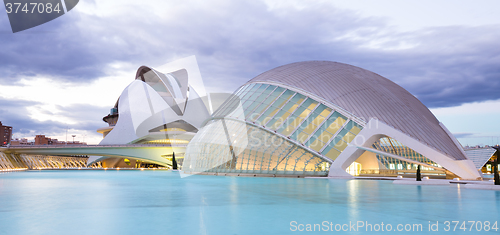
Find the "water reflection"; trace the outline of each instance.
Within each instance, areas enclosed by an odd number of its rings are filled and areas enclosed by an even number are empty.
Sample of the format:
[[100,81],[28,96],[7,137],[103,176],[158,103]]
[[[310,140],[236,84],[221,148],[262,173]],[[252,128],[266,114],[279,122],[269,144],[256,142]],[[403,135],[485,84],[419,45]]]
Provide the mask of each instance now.
[[495,204],[497,209],[497,213],[500,212],[500,191],[495,191],[495,197],[496,201],[495,199]]
[[350,180],[346,182],[346,184],[348,195],[347,199],[348,207],[348,211],[349,217],[351,221],[356,221],[359,217],[360,216],[359,212],[360,206],[358,201],[360,196],[359,193],[359,185],[361,181],[357,180]]
[[395,185],[390,181],[277,178],[232,177],[212,176],[195,176],[180,178],[178,174],[166,171],[94,171],[88,172],[66,171],[38,171],[34,172],[22,172],[0,175],[1,226],[3,234],[66,234],[70,231],[74,234],[283,234],[291,232],[288,226],[292,220],[301,223],[319,223],[326,221],[337,223],[348,223],[352,221],[363,221],[371,223],[426,223],[430,221],[487,219],[491,221],[499,219],[500,191],[462,189],[458,186],[425,186]]
[[417,185],[417,198],[418,202],[422,203],[423,202],[422,191],[422,187],[421,185]]

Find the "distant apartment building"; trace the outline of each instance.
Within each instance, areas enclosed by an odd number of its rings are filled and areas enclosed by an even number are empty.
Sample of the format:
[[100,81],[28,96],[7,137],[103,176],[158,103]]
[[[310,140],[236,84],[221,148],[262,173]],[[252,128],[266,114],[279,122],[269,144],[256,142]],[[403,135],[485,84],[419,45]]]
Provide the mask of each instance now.
[[69,142],[62,141],[58,141],[58,139],[52,139],[43,135],[36,135],[35,138],[34,145],[88,145],[84,142],[74,141],[67,141]]
[[33,142],[27,142],[29,141],[25,138],[20,138],[22,139],[15,138],[17,139],[12,139],[10,143],[11,143],[11,146],[28,145],[33,145]]
[[0,145],[5,145],[9,144],[12,136],[12,127],[10,126],[4,126],[0,120]]
[[52,145],[52,140],[44,135],[36,135],[35,138],[35,145]]

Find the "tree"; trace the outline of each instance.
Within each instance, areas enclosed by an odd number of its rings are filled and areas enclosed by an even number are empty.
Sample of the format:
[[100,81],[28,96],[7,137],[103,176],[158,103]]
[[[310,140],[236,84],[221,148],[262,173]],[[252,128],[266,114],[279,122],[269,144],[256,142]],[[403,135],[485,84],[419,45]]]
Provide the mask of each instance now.
[[420,165],[418,165],[417,170],[416,177],[416,181],[422,181],[421,178],[421,169]]
[[494,162],[494,184],[496,185],[500,185],[500,179],[498,169],[498,154],[499,156],[498,151],[497,149],[496,156],[496,160]]
[[177,162],[176,162],[175,158],[175,154],[173,151],[172,164],[172,169],[174,170],[178,170]]

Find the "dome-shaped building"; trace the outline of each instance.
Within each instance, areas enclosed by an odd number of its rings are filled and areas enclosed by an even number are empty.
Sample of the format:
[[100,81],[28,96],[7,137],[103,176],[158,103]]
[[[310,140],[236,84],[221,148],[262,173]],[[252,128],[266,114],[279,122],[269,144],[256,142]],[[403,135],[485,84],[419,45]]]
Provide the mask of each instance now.
[[242,86],[214,113],[212,117],[188,144],[183,170],[186,172],[288,176],[349,176],[346,170],[352,174],[395,174],[414,173],[419,165],[426,171],[436,175],[458,176],[467,179],[475,179],[480,177],[472,162],[468,159],[460,144],[424,105],[415,97],[397,84],[377,74],[351,65],[325,61],[309,61],[289,64],[265,72],[254,78]]

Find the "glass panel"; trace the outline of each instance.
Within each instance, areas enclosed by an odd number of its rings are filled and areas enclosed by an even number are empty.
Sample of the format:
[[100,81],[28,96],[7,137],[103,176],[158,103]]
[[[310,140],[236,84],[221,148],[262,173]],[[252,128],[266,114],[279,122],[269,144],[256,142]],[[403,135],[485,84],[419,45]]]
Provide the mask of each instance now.
[[279,97],[285,100],[288,100],[296,93],[290,90],[287,90]]
[[324,131],[320,134],[322,135],[319,135],[318,139],[323,142],[325,143],[329,143],[328,142],[333,136],[334,135],[326,131]]
[[244,114],[243,109],[239,108],[237,109],[229,115],[229,116],[240,119],[244,119]]
[[251,105],[247,106],[249,107],[245,109],[246,114],[247,113],[250,113],[251,114],[253,109],[257,106],[261,104],[257,101],[254,101]]
[[247,92],[241,96],[241,100],[243,101],[244,100],[248,100],[248,98],[254,93],[251,91],[249,91]]
[[241,98],[245,97],[246,94],[248,94],[248,91],[244,91],[236,96],[240,99],[243,99]]
[[287,136],[291,134],[297,127],[311,112],[308,108],[316,106],[318,103],[315,101],[311,99],[307,99],[294,113],[292,116],[287,119],[285,124],[280,128],[279,132]]
[[254,102],[250,100],[246,100],[242,105],[244,110],[248,110],[248,107]]
[[301,106],[301,108],[305,108],[308,109],[309,113],[308,111],[308,115],[313,108],[314,110],[314,107],[319,103],[314,100],[309,98],[309,99],[306,100]]
[[255,121],[255,119],[261,115],[263,111],[269,107],[272,102],[273,104],[274,100],[276,100],[278,96],[284,89],[285,88],[278,87],[277,89],[273,91],[273,93],[269,96],[267,98],[264,102],[253,111],[253,114],[249,115],[250,116],[251,116],[249,120],[251,121]]
[[[306,108],[311,111],[315,108],[318,102],[315,101],[311,99],[308,99],[313,101],[315,102],[310,102],[308,106]],[[307,101],[306,103],[308,103]]]
[[[325,117],[321,116],[320,113],[324,112],[327,108],[327,107],[321,104],[320,105],[300,126],[295,132],[300,133],[305,132],[308,136],[310,135],[317,129],[318,125],[324,121]],[[303,143],[307,138],[305,139],[301,139],[301,143]],[[312,140],[311,142],[308,143],[312,143]]]
[[245,92],[247,92],[251,90],[256,86],[259,86],[260,84],[253,83],[253,84],[248,85],[246,89],[245,88]]
[[348,132],[350,127],[351,129],[354,125],[354,123],[353,121],[349,121],[342,131],[340,131],[336,138],[341,138],[346,142],[348,143],[352,141],[356,135],[353,134],[349,132]]
[[260,84],[253,84],[254,86],[250,89],[248,91],[242,98],[242,100],[245,100],[249,98],[247,97],[249,97],[262,85]]
[[264,103],[262,104],[255,109],[252,113],[253,114],[248,115],[248,117],[246,117],[250,120],[248,121],[255,121],[256,118],[260,116],[262,111],[269,106],[265,104],[267,103]]
[[353,134],[349,132],[350,133],[348,133],[342,138],[345,142],[349,143],[354,139],[356,135]]
[[290,134],[290,138],[296,140],[301,143],[305,142],[309,136],[308,134],[303,132],[297,131],[295,131],[291,136]]
[[329,132],[333,134],[337,132],[344,124],[346,122],[346,118],[336,112],[328,119],[327,124],[328,125],[326,129]]
[[271,118],[278,110],[279,109],[272,106],[267,110],[266,110],[264,114],[255,122],[262,125],[268,122]]
[[273,130],[275,130],[280,126],[281,126],[284,121],[292,114],[283,110],[281,110],[267,125],[267,127]]
[[248,100],[255,100],[262,95],[262,91],[267,87],[267,85],[263,85],[259,87],[251,96],[247,97]]
[[344,128],[348,130],[349,131],[355,126],[355,122],[353,122],[352,120],[348,122]]
[[269,95],[276,87],[277,86],[269,85],[263,92],[256,100],[256,101],[261,102],[265,100],[267,98],[268,98]]
[[249,84],[251,85],[247,85],[240,88],[242,89],[238,89],[240,90],[236,92],[235,95],[240,95],[247,91],[256,84]]
[[278,109],[283,107],[288,100],[282,99],[281,97],[277,99],[271,106],[275,108],[279,108]]
[[[312,143],[307,146],[314,150],[318,152],[322,149],[325,144],[326,143],[324,143],[318,139],[315,139]],[[312,140],[308,141],[308,142],[312,142],[310,141]]]
[[278,87],[271,93],[271,95],[270,96],[274,98],[278,97],[285,89],[286,88]]
[[305,96],[298,94],[296,94],[283,108],[282,110],[277,113],[277,115],[266,125],[271,129],[276,130],[288,117],[299,105],[305,98]]
[[329,146],[325,148],[322,153],[323,155],[331,159],[331,160],[335,160],[340,154],[340,152],[333,148],[334,147]]
[[[291,115],[286,121],[283,126],[279,129],[279,132],[286,136],[290,135],[295,128],[301,123],[303,119],[297,116],[293,115]],[[309,111],[307,110],[302,110],[305,111]]]
[[[313,114],[308,117],[307,122],[310,125],[306,125],[308,126],[304,128],[304,132],[309,133],[307,134],[312,134],[314,130],[316,130],[319,125],[325,120],[325,116],[319,115],[320,114],[325,112],[327,107],[321,104],[313,113]],[[327,115],[329,114],[328,112]]]
[[362,130],[362,126],[355,124],[357,125],[354,125],[352,129],[349,131],[356,135]]
[[[341,134],[337,135],[333,141],[328,145],[331,146],[337,149],[337,150],[342,151],[347,147],[347,143],[342,140],[343,136],[344,135],[348,132],[345,130],[343,130],[342,129]],[[344,132],[346,133],[342,133],[342,132],[346,131]]]
[[317,151],[320,151],[323,147],[333,136],[334,135],[324,130],[318,130],[311,138],[308,142],[307,145],[311,148]]
[[297,108],[299,104],[303,102],[305,98],[306,97],[300,94],[296,94],[289,102],[290,103],[287,103],[283,109],[291,113]]
[[[332,111],[332,109],[327,107],[323,105],[321,105],[325,107],[324,110],[321,111],[320,115],[326,118],[327,117],[329,116]],[[318,109],[319,111],[319,106]]]
[[272,85],[269,85],[263,93],[264,94],[269,95],[275,88],[276,90],[276,86]]
[[337,139],[335,140],[339,140],[345,136],[348,132],[346,129],[342,129],[344,130],[341,130],[335,138]]
[[219,116],[233,116],[232,112],[233,113],[238,110],[240,110],[242,109],[239,98],[238,100],[236,97],[234,100],[229,103],[225,105],[220,109],[221,111],[216,115]]

